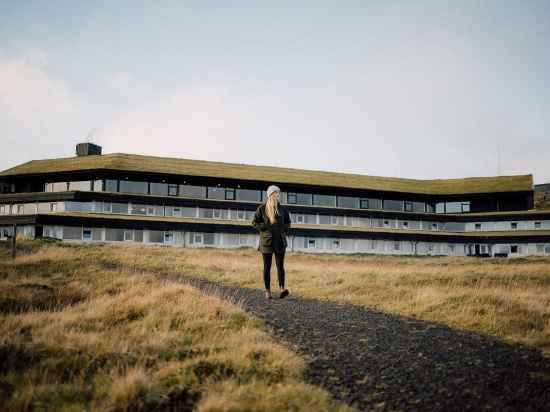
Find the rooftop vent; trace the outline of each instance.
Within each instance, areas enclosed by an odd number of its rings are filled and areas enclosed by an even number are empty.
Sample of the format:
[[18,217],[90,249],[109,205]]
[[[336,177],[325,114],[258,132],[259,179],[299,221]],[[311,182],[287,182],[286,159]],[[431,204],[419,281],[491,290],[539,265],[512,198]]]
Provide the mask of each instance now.
[[101,146],[96,145],[92,143],[80,143],[76,145],[76,155],[79,156],[100,155],[102,154],[102,150]]

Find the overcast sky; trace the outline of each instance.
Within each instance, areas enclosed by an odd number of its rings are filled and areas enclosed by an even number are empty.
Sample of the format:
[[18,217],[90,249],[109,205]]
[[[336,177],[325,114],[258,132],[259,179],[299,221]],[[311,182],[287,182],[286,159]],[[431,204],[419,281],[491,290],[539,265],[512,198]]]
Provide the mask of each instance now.
[[550,182],[550,1],[389,1],[286,1],[216,2],[153,1],[133,2],[66,1],[0,1],[0,170],[33,159],[73,156],[75,143],[87,140],[88,135],[108,153],[119,152],[413,178],[443,178],[497,175],[500,146],[500,175],[533,174],[536,183]]

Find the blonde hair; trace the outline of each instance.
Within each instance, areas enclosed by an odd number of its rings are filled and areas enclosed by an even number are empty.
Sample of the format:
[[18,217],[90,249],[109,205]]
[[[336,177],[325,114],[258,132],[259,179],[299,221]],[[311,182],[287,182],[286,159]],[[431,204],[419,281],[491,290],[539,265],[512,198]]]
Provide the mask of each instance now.
[[277,221],[275,215],[279,213],[277,206],[277,197],[278,191],[275,191],[271,193],[266,202],[266,214],[271,224],[273,224]]

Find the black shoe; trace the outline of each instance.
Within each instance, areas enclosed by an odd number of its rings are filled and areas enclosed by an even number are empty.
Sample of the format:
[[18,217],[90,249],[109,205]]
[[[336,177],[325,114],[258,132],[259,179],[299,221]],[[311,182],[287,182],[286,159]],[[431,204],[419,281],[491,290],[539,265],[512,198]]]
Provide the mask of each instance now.
[[279,298],[282,299],[289,295],[289,293],[288,289],[284,289],[280,294]]

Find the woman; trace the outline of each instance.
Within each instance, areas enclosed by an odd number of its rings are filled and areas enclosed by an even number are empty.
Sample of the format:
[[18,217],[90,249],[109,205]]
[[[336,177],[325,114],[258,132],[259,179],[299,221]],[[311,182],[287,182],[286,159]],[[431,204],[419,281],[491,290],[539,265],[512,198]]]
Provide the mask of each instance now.
[[291,222],[289,213],[285,207],[281,205],[279,201],[280,191],[279,187],[272,185],[267,189],[267,200],[257,208],[252,224],[260,233],[260,241],[258,249],[262,254],[263,258],[263,277],[264,281],[266,298],[272,299],[270,284],[270,276],[272,260],[272,255],[275,255],[280,293],[279,297],[283,298],[289,295],[288,289],[285,289],[285,281],[284,258],[287,242],[286,235],[290,227]]

